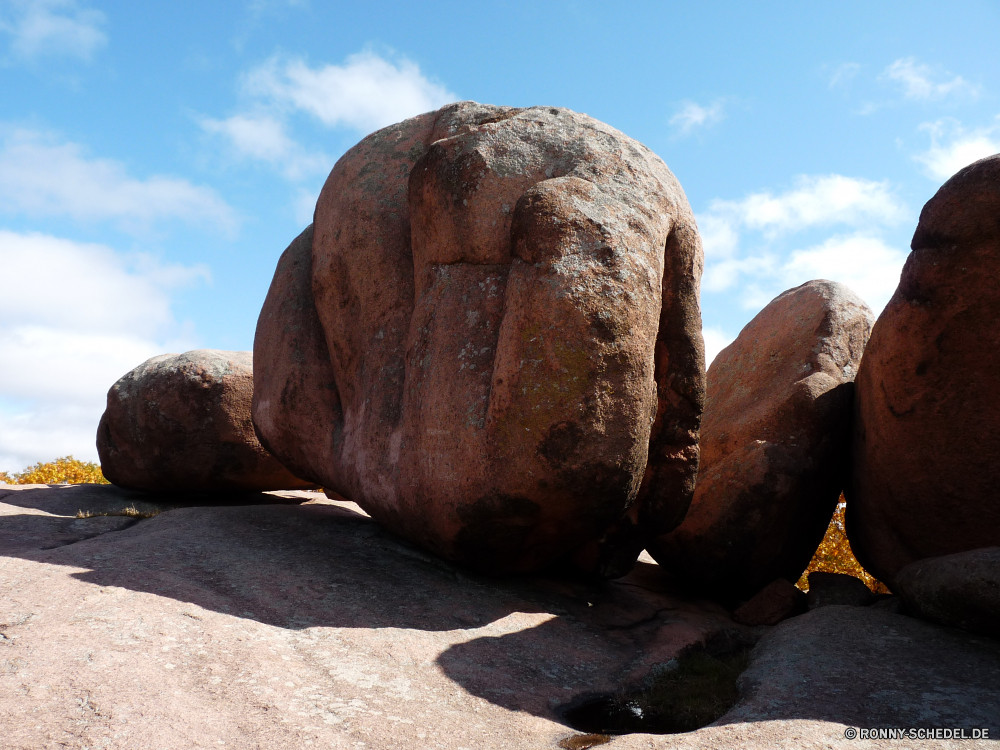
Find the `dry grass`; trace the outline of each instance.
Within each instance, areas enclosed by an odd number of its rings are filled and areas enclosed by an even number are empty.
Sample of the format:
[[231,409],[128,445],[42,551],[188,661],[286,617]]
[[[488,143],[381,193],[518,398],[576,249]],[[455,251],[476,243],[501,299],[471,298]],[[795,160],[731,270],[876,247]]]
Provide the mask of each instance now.
[[79,519],[83,519],[101,516],[121,516],[139,519],[145,519],[154,517],[158,515],[163,511],[157,509],[146,511],[141,511],[132,506],[130,506],[123,509],[111,511],[90,511],[78,510],[75,517]]
[[814,571],[846,574],[859,578],[875,593],[889,593],[888,588],[865,570],[856,559],[851,549],[845,530],[845,520],[846,500],[842,493],[825,535],[808,566],[796,585],[801,590],[808,591],[807,574]]
[[110,484],[101,471],[101,467],[95,463],[79,461],[70,456],[66,456],[46,463],[40,462],[17,473],[0,472],[0,481],[10,484],[81,484],[85,483]]

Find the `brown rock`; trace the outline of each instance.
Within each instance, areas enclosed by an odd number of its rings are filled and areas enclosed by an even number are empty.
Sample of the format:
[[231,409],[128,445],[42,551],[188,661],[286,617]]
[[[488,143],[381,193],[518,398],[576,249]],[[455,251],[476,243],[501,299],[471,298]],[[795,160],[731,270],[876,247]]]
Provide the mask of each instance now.
[[787,580],[778,578],[756,593],[752,598],[733,613],[733,619],[741,624],[753,626],[760,625],[775,625],[782,620],[806,612],[806,594]]
[[814,280],[779,295],[745,327],[736,340],[719,354],[710,367],[701,444],[701,465],[694,499],[683,523],[676,529],[646,546],[653,558],[701,590],[738,600],[750,596],[775,578],[797,580],[822,539],[844,484],[853,380],[872,325],[873,314],[861,299],[840,283]]
[[905,602],[908,613],[945,625],[961,628],[1000,639],[1000,547],[992,547],[914,562],[902,569],[896,576],[896,590]]
[[856,606],[866,606],[875,602],[876,597],[862,580],[851,575],[818,571],[813,571],[808,574],[809,589],[807,599],[808,607],[810,611],[820,607],[833,605]]
[[305,234],[283,256],[259,321],[254,351],[258,362],[254,414],[262,439],[288,466],[353,500],[390,529],[438,554],[495,572],[538,568],[576,549],[585,566],[612,575],[633,562],[642,545],[637,527],[665,532],[684,516],[693,486],[703,385],[698,287],[702,263],[700,241],[683,190],[663,163],[645,147],[589,117],[554,108],[512,109],[465,102],[378,131],[353,148],[335,165],[317,204],[311,259]]
[[916,561],[1000,544],[1000,465],[995,461],[1000,452],[1000,283],[1000,154],[972,164],[947,181],[923,209],[898,288],[876,323],[858,375],[855,414],[852,484],[848,491],[846,527],[853,551],[864,568],[895,591],[895,577],[902,568]]
[[197,350],[178,355],[166,354],[150,359],[117,381],[108,392],[107,408],[98,427],[97,446],[105,478],[123,488],[153,492],[170,491],[253,491],[306,488],[314,485],[291,474],[263,448],[254,433],[250,415],[253,384],[252,353]]

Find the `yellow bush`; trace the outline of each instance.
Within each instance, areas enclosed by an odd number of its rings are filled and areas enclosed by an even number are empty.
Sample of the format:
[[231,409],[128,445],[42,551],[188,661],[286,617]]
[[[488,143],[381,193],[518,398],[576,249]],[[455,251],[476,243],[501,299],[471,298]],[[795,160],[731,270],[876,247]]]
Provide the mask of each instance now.
[[94,463],[79,461],[70,456],[66,456],[47,463],[40,462],[23,470],[22,472],[11,474],[0,472],[0,480],[12,484],[55,484],[60,483],[75,484],[90,483],[105,484],[109,483],[102,474],[100,466]]
[[845,530],[845,520],[846,500],[842,493],[823,539],[816,551],[806,570],[795,585],[803,591],[808,591],[807,574],[814,571],[846,574],[859,578],[875,593],[889,593],[887,587],[868,573],[859,563],[852,552]]

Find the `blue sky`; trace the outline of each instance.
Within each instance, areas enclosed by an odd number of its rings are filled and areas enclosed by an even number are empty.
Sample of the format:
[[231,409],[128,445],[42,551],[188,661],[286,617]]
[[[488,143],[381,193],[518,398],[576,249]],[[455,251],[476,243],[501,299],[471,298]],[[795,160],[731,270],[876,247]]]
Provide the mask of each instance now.
[[153,354],[197,348],[250,349],[257,315],[280,252],[308,222],[319,189],[338,156],[371,130],[460,98],[505,105],[556,105],[588,113],[652,147],[678,176],[698,217],[707,251],[702,303],[708,349],[716,352],[778,292],[815,277],[848,283],[879,312],[895,286],[921,206],[950,174],[976,158],[1000,151],[1000,4],[994,2],[767,3],[669,2],[326,3],[310,0],[100,2],[96,0],[0,0],[0,471],[67,454],[95,460],[94,435],[107,389],[118,377]]

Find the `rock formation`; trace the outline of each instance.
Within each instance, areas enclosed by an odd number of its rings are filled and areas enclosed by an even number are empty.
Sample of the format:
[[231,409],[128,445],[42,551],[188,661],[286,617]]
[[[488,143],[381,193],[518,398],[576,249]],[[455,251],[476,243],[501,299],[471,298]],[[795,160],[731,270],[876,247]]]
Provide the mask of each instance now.
[[709,369],[706,403],[701,435],[701,466],[695,493],[687,518],[674,531],[651,542],[647,548],[654,558],[695,588],[735,600],[746,599],[778,577],[796,582],[822,539],[844,485],[853,381],[874,319],[864,302],[843,285],[828,281],[812,281],[781,294],[766,306],[716,358]]
[[914,561],[1000,544],[1000,466],[995,459],[1000,453],[1000,234],[1000,154],[972,164],[949,179],[923,209],[897,289],[875,326],[858,375],[854,433],[852,484],[847,493],[846,531],[860,564],[892,589],[897,572]]
[[637,529],[665,533],[682,519],[693,488],[704,383],[698,291],[703,256],[693,217],[681,187],[662,161],[648,149],[606,125],[564,109],[495,107],[465,101],[370,134],[336,163],[318,201],[314,229],[293,242],[280,261],[257,326],[254,421],[265,444],[292,470],[352,499],[387,527],[435,552],[489,571],[533,570],[573,551],[584,566],[610,575],[633,562],[642,545]]
[[254,432],[250,414],[253,380],[251,352],[197,350],[178,355],[165,354],[150,359],[118,380],[108,392],[107,407],[98,427],[97,446],[105,478],[123,488],[153,492],[174,491],[204,492],[215,491],[258,491],[307,488],[313,485],[293,475],[262,447]]
[[1000,547],[992,547],[921,560],[905,567],[897,574],[895,582],[897,591],[904,601],[908,613],[948,626],[957,627],[1000,639]]

